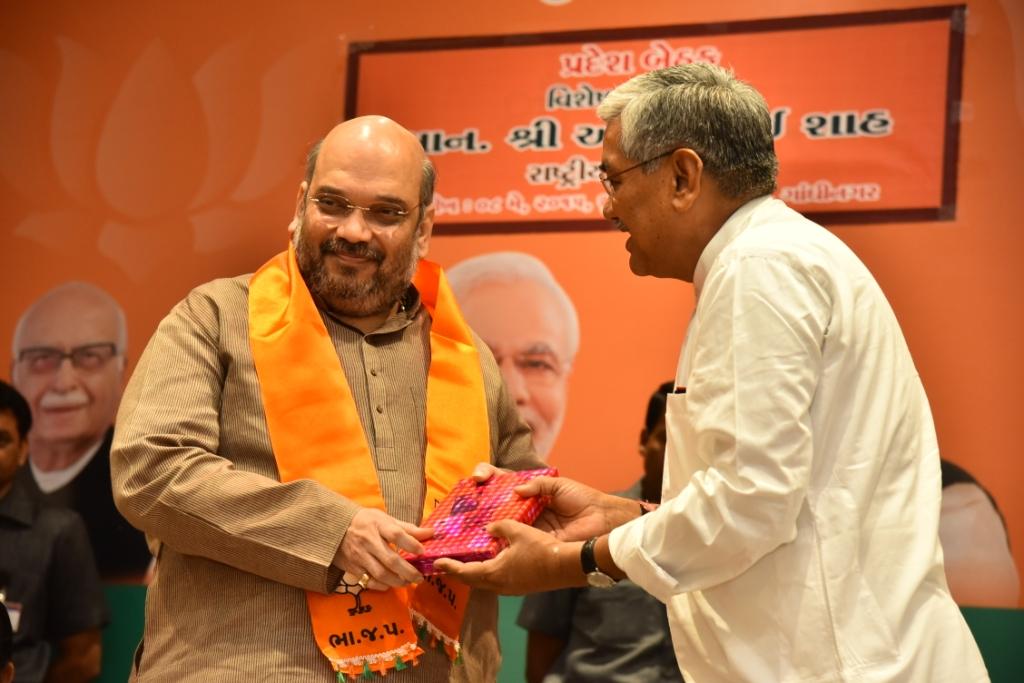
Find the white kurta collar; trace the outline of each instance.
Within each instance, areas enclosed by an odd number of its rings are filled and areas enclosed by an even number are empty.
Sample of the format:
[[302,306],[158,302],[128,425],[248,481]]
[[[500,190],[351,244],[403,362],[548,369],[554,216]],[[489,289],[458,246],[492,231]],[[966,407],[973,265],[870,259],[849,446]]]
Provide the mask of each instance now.
[[718,256],[733,239],[737,236],[749,225],[752,214],[763,204],[774,199],[769,195],[764,195],[747,202],[740,207],[732,214],[715,234],[702,252],[695,270],[693,283],[695,290],[695,298],[699,299],[701,289],[707,275]]

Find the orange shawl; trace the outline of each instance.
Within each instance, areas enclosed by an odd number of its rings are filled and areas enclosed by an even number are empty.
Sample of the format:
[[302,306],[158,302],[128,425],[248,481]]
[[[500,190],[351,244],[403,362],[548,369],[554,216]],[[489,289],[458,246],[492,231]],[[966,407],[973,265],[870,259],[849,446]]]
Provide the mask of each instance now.
[[[373,461],[341,363],[320,314],[297,267],[293,245],[266,263],[251,279],[249,291],[249,335],[270,437],[282,482],[311,478],[361,506],[386,510]],[[422,654],[416,634],[441,642],[451,658],[458,659],[461,624],[470,589],[454,580],[441,584],[425,581],[411,588],[361,592],[358,586],[342,586],[343,593],[324,594],[306,591],[315,640],[342,680],[345,674],[352,676],[405,668]],[[439,265],[422,260],[413,281],[432,320],[430,336],[431,356],[427,387],[424,519],[435,504],[490,451],[489,425],[483,379],[472,334],[463,320]]]

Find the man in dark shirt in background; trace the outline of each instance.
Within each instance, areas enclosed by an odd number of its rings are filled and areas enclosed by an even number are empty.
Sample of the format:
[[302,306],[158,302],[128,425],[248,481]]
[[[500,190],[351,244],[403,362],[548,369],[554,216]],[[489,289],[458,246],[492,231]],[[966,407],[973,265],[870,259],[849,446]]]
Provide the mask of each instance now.
[[79,516],[71,510],[43,508],[15,475],[26,462],[28,449],[26,437],[32,422],[29,406],[22,396],[9,384],[0,381],[0,596],[14,631],[13,660],[19,683],[38,683],[53,681],[72,683],[91,680],[99,674],[101,658],[101,629],[107,620],[106,607],[85,528]]
[[[587,681],[604,681],[608,683],[669,683],[682,681],[673,650],[665,606],[630,580],[622,580],[609,589],[575,588],[526,595],[517,623],[528,631],[526,674],[529,683],[577,683]],[[665,382],[653,393],[648,402],[644,427],[641,432],[639,450],[644,462],[644,476],[620,495],[653,503],[660,503],[666,432],[665,419],[666,397],[673,389],[673,382]]]

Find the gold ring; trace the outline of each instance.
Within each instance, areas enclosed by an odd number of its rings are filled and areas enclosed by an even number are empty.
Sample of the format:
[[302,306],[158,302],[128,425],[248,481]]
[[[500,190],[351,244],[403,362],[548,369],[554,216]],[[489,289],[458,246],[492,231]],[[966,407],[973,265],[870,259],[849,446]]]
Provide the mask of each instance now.
[[361,589],[365,590],[367,587],[370,580],[370,577],[368,573],[364,572],[357,582],[357,584]]

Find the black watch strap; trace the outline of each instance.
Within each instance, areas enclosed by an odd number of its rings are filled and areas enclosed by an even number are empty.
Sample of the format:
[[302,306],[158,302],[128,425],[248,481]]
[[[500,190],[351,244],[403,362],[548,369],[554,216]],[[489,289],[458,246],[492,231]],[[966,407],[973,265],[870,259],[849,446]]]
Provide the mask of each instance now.
[[596,562],[595,553],[595,547],[598,537],[594,537],[584,542],[580,552],[580,558],[582,569],[584,574],[589,574],[600,571]]

